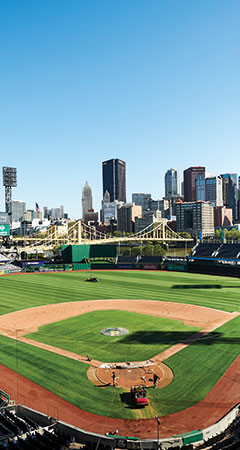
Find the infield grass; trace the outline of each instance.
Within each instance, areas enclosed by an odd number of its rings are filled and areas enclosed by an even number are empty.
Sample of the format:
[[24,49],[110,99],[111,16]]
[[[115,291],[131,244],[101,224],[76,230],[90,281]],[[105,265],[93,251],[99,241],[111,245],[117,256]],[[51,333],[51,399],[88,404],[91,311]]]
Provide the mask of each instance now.
[[[96,311],[88,313],[40,327],[38,332],[32,333],[27,335],[28,338],[83,355],[89,354],[93,358],[104,362],[139,361],[149,359],[171,346],[179,342],[188,338],[200,329],[195,327],[186,325],[181,321],[148,315],[124,311],[112,310],[105,311]],[[102,329],[114,326],[126,328],[129,330],[129,334],[122,336],[106,336],[100,333]]]

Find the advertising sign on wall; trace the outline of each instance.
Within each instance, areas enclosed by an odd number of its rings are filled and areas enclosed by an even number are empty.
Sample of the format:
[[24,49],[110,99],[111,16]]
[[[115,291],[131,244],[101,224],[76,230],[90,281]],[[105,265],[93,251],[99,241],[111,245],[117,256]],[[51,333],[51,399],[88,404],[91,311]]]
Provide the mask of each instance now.
[[10,228],[8,224],[0,224],[0,237],[3,236],[9,236],[10,234]]
[[143,265],[143,269],[146,270],[157,270],[158,268],[158,264],[148,263],[144,263]]
[[135,265],[133,264],[118,264],[117,267],[119,269],[127,270],[128,269],[134,269],[135,267]]
[[9,224],[9,217],[8,213],[4,212],[0,212],[0,225],[7,224]]

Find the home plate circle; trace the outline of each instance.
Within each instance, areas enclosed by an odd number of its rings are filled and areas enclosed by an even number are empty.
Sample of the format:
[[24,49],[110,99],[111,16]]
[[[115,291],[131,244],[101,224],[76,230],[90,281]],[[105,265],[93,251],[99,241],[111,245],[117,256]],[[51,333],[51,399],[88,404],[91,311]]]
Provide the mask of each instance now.
[[101,334],[108,336],[121,336],[125,335],[129,333],[129,330],[125,328],[117,327],[110,327],[101,330]]
[[[134,385],[143,385],[147,387],[153,386],[154,374],[158,376],[159,383],[164,378],[164,374],[163,367],[154,363],[154,361],[150,360],[149,361],[139,362],[106,363],[104,363],[99,367],[97,368],[95,373],[98,381],[105,385],[111,386],[112,385],[129,389]],[[114,383],[113,374],[115,374],[116,378]]]

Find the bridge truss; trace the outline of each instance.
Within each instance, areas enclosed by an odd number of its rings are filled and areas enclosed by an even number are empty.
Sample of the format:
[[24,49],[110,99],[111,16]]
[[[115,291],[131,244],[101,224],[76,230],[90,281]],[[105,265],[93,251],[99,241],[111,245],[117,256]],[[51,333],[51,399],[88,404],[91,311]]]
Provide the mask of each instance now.
[[60,227],[56,226],[49,227],[44,237],[41,237],[41,232],[21,239],[23,244],[21,250],[34,253],[37,252],[44,252],[48,250],[52,250],[55,246],[82,244],[102,244],[128,242],[154,242],[156,241],[161,243],[174,242],[189,242],[193,240],[190,238],[184,238],[174,231],[165,223],[153,223],[139,232],[137,233],[119,237],[110,235],[96,230],[96,228],[86,224],[80,220],[79,220],[67,228],[62,230]]

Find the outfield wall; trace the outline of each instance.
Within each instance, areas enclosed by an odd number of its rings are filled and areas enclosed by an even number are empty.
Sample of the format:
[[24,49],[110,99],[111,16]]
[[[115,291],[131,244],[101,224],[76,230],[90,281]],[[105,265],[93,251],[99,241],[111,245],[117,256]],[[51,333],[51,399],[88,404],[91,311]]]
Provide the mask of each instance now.
[[93,245],[64,245],[62,248],[63,263],[80,263],[85,260],[89,258],[106,258],[110,257],[112,258],[116,258],[117,252],[117,248],[116,244],[97,244]]

